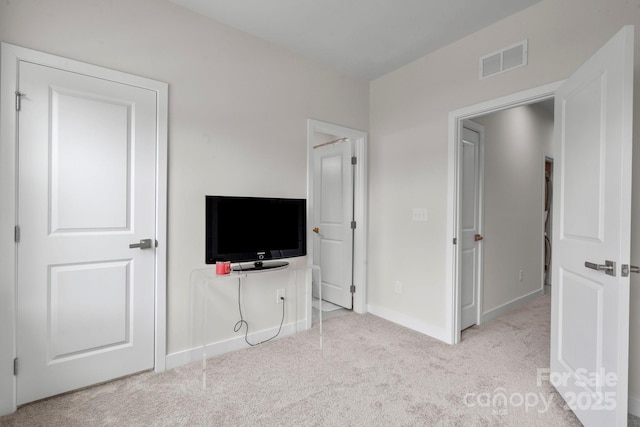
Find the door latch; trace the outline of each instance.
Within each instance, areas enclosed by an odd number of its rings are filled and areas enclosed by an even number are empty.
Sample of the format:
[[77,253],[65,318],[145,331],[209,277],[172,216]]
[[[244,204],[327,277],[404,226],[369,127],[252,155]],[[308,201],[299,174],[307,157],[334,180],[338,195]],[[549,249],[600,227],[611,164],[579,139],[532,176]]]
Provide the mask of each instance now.
[[623,264],[621,267],[621,276],[624,277],[628,277],[630,272],[631,273],[640,273],[640,267],[631,265]]
[[128,248],[132,248],[147,249],[152,248],[153,242],[152,244],[153,240],[151,239],[141,239],[139,243],[130,244]]

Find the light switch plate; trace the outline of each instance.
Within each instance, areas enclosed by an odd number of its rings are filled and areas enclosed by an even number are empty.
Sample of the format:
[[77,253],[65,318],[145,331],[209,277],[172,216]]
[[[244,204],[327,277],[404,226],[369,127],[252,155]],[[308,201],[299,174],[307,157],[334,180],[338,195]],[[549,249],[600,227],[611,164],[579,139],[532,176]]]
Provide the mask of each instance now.
[[428,219],[428,213],[426,208],[413,208],[412,215],[412,216],[413,221],[421,221],[426,222]]

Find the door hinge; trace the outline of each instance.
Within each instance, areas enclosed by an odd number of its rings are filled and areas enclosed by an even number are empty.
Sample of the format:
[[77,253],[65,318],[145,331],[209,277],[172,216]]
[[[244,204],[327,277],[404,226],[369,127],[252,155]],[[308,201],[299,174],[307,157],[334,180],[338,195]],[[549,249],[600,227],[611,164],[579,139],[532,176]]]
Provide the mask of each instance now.
[[351,293],[355,293],[356,291],[356,287],[355,285],[351,285],[350,287],[350,291]]
[[13,363],[13,375],[16,376],[18,375],[18,359],[16,358],[14,358]]
[[16,91],[15,94],[15,107],[16,111],[20,111],[21,109],[21,98],[22,96],[26,96],[26,94],[19,92],[21,91]]
[[351,159],[351,164],[353,165],[357,165],[357,158],[356,156],[352,156]]
[[457,243],[457,238],[453,238],[453,244],[456,245]]
[[355,230],[356,228],[356,221],[351,221],[351,224],[350,225],[352,230]]
[[17,244],[20,240],[20,226],[18,225],[16,225],[14,229],[14,240]]

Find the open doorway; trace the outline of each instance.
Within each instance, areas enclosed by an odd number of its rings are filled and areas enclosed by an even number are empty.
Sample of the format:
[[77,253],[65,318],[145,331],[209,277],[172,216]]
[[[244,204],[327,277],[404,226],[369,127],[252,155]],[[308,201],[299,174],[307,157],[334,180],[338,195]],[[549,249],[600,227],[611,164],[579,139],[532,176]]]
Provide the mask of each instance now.
[[320,121],[308,119],[308,164],[307,255],[310,264],[321,268],[314,269],[310,277],[307,307],[307,326],[311,328],[314,312],[322,311],[326,318],[348,309],[360,313],[366,313],[366,293],[365,266],[366,252],[367,136],[364,132]]
[[[461,264],[460,272],[461,318],[460,329],[483,323],[517,307],[544,293],[546,260],[544,227],[552,225],[546,213],[547,207],[545,189],[546,159],[550,158],[553,138],[553,100],[516,106],[473,117],[463,121],[460,137],[461,169],[460,228]],[[477,134],[482,156],[471,156],[469,148],[473,134]],[[466,236],[471,223],[476,223],[471,234]],[[471,260],[468,254],[481,253]],[[479,179],[471,179],[479,174]]]
[[[544,246],[542,232],[544,226],[543,205],[543,195],[544,157],[552,155],[552,136],[544,149],[540,148],[535,152],[517,144],[519,138],[509,135],[515,130],[525,137],[537,129],[524,119],[532,111],[530,105],[553,99],[554,93],[560,83],[554,83],[451,112],[449,123],[450,135],[449,224],[448,265],[447,270],[449,287],[447,314],[451,344],[460,342],[461,320],[460,260],[462,247],[458,243],[461,213],[460,197],[461,191],[459,136],[463,120],[472,120],[484,126],[499,119],[494,114],[511,116],[509,127],[496,132],[502,141],[485,161],[485,188],[494,191],[493,195],[485,195],[484,213],[485,219],[483,240],[479,243],[484,245],[484,265],[494,265],[489,272],[486,267],[484,273],[484,288],[477,315],[477,323],[482,323],[536,297],[544,292],[543,273]],[[535,235],[523,234],[516,222],[524,216],[538,219]],[[528,249],[523,252],[510,252],[500,245],[501,240],[513,242],[508,232],[519,234],[517,241]],[[533,166],[540,179],[533,180],[528,173],[526,179],[522,177],[522,169],[533,170]],[[486,259],[488,246],[493,246],[495,256],[491,255]],[[529,183],[537,187],[523,190],[522,185]],[[542,115],[545,106],[539,105],[534,108]],[[553,123],[548,126],[551,136],[553,131]],[[531,207],[529,202],[536,202],[535,207]],[[532,159],[534,166],[528,161]]]
[[350,225],[354,223],[354,178],[357,162],[352,161],[355,157],[353,151],[354,145],[350,138],[314,131],[314,142],[311,154],[313,162],[313,198],[310,203],[312,207],[310,214],[313,236],[311,257],[314,265],[320,267],[312,272],[313,321],[318,322],[321,314],[324,319],[345,314],[353,309],[354,289],[354,265],[353,261],[355,228]]

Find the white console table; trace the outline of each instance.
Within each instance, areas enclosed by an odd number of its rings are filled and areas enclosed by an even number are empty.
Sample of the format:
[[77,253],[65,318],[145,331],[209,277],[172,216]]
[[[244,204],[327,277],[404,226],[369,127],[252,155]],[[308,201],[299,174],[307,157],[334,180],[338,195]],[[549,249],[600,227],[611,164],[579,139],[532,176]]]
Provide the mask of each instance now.
[[[294,285],[297,294],[297,276],[299,272],[304,271],[305,273],[309,270],[318,270],[318,275],[319,283],[321,283],[320,268],[317,266],[307,266],[300,268],[296,268],[289,265],[280,267],[256,270],[232,271],[231,273],[223,275],[216,274],[215,267],[202,268],[193,270],[190,275],[192,321],[195,317],[194,310],[201,310],[202,324],[201,338],[200,343],[202,350],[202,388],[206,389],[207,332],[207,327],[210,321],[208,314],[208,306],[207,302],[216,286],[223,286],[233,282],[241,281],[247,277],[266,274],[288,272],[289,274],[289,281],[293,280]],[[305,300],[306,314],[310,320],[312,318],[311,299],[311,282],[305,288],[304,296]],[[322,310],[319,310],[319,324],[320,346],[321,351],[323,346],[322,337]],[[319,296],[322,300],[321,286],[319,286]],[[192,345],[194,342],[193,329],[192,332]],[[199,295],[201,302],[196,299]],[[296,326],[299,320],[296,317]]]

